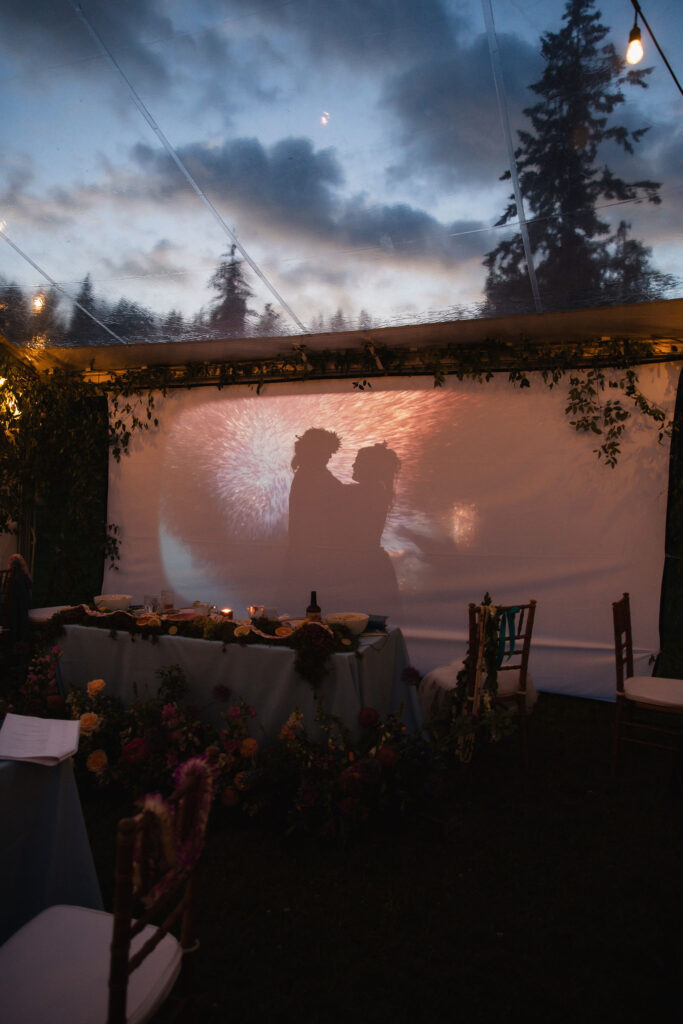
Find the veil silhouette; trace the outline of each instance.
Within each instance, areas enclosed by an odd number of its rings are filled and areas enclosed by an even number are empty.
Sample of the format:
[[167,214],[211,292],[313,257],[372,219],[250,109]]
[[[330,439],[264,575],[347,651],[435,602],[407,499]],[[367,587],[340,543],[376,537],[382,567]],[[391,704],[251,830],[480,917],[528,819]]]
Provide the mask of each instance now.
[[400,467],[400,461],[396,453],[385,442],[361,448],[358,452],[353,467],[353,482],[346,490],[348,519],[353,531],[356,574],[355,579],[358,592],[366,595],[373,601],[373,610],[379,613],[397,615],[401,609],[400,594],[396,575],[391,559],[381,543],[389,511],[393,503],[395,483]]

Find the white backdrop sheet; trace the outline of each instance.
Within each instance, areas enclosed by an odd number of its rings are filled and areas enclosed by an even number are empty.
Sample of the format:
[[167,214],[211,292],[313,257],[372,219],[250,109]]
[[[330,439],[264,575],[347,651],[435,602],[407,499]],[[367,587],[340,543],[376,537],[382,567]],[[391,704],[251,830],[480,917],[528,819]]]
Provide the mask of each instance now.
[[[301,615],[314,588],[324,612],[357,610],[386,615],[403,629],[413,665],[424,672],[464,655],[467,605],[489,592],[496,604],[538,600],[531,669],[538,690],[612,700],[614,691],[611,602],[629,590],[639,671],[647,672],[649,655],[657,652],[668,474],[668,443],[659,444],[653,426],[634,420],[617,467],[610,470],[595,456],[596,436],[575,434],[565,417],[566,390],[549,390],[533,375],[531,389],[516,389],[502,375],[486,385],[449,379],[443,389],[434,389],[430,378],[401,378],[373,383],[371,391],[353,391],[349,382],[268,386],[259,396],[247,388],[180,390],[159,401],[160,428],[134,438],[130,455],[110,464],[109,521],[119,524],[123,555],[118,570],[106,570],[104,592],[130,592],[136,601],[170,587],[178,607],[199,600],[233,608],[238,619],[252,602],[277,607],[282,614]],[[647,396],[673,409],[678,365],[643,367],[640,380]],[[336,435],[340,446],[327,461],[329,434]],[[296,471],[292,468],[296,438],[302,438]]]

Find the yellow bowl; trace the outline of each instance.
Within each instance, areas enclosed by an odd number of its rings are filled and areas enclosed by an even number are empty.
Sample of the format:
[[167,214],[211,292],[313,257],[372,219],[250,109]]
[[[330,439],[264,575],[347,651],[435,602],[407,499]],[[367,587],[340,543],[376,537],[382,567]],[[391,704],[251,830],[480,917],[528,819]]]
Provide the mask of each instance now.
[[94,597],[94,604],[99,608],[104,607],[110,611],[123,610],[127,609],[130,605],[132,600],[132,595],[112,594],[99,595]]

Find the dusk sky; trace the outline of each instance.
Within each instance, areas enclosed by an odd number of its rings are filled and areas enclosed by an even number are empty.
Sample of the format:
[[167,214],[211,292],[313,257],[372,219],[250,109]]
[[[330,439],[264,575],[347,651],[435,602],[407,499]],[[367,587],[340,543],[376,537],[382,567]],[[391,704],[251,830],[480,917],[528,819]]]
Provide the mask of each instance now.
[[[508,164],[494,87],[482,3],[476,0],[86,0],[81,10],[127,77],[145,108],[249,256],[305,328],[340,309],[352,320],[364,309],[379,324],[446,319],[483,301],[483,258],[513,228],[495,228],[511,187],[498,179]],[[96,294],[114,303],[123,296],[164,314],[174,307],[188,317],[212,302],[208,280],[232,241],[171,160],[116,69],[107,61],[70,0],[0,0],[0,67],[3,139],[0,155],[0,219],[7,237],[72,296],[89,272]],[[606,146],[603,160],[627,180],[652,179],[661,183],[662,205],[627,203],[600,211],[614,226],[623,218],[653,253],[653,264],[664,272],[683,278],[683,147],[680,93],[643,27],[646,66],[653,67],[648,90],[629,89],[615,119],[632,128],[651,128],[632,157]],[[495,0],[492,4],[513,130],[525,124],[520,110],[536,100],[527,87],[542,73],[538,36],[560,29],[564,0]],[[679,79],[683,78],[683,13],[680,0],[643,0],[642,9]],[[46,285],[39,273],[0,237],[0,276],[32,292]],[[635,13],[629,0],[605,0],[597,5],[615,46],[623,53]],[[276,301],[264,281],[249,269],[253,310]],[[297,332],[296,322],[280,307],[284,327]]]

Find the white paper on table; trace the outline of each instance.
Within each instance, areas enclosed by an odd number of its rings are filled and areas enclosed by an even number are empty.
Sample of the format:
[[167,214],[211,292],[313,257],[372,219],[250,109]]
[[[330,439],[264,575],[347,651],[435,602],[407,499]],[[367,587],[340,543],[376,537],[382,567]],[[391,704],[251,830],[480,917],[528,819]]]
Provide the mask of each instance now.
[[55,765],[76,753],[78,749],[80,726],[80,720],[47,719],[8,713],[0,729],[0,759],[27,761],[48,766]]

